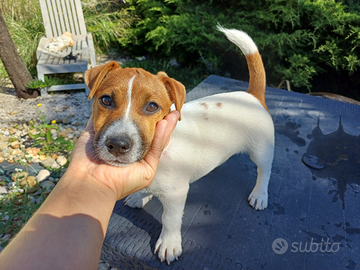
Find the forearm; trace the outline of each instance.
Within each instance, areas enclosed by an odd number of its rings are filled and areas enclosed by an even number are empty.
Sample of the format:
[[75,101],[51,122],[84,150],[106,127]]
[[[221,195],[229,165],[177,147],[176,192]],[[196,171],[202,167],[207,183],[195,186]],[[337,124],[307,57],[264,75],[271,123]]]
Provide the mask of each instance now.
[[29,221],[19,234],[7,247],[0,255],[0,269],[45,269],[97,269],[100,256],[101,248],[111,213],[116,200],[115,196],[104,186],[100,186],[92,182],[90,178],[84,179],[85,178],[72,177],[70,173],[66,173],[52,192],[40,208]]

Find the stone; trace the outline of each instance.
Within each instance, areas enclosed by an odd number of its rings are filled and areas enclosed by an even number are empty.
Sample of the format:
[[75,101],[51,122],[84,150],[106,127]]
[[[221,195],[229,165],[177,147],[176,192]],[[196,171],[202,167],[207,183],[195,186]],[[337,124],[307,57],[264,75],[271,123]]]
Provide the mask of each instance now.
[[75,126],[79,127],[77,126],[82,126],[83,124],[83,122],[81,121],[75,120],[77,121],[73,121],[71,124],[71,125]]
[[55,161],[58,157],[58,155],[57,154],[54,154],[50,157],[53,158]]
[[41,161],[41,160],[37,158],[33,158],[29,161],[34,164],[36,163],[40,163]]
[[46,178],[50,176],[50,172],[48,170],[44,169],[44,170],[39,171],[38,175],[36,176],[37,180],[39,183],[45,180],[46,180]]
[[13,141],[15,142],[11,142],[10,145],[11,148],[16,149],[20,148],[20,142],[18,141]]
[[13,110],[15,111],[11,111],[10,114],[11,115],[15,115],[19,113],[19,111]]
[[4,136],[0,135],[0,140],[3,142],[8,142],[9,141],[9,137],[8,136]]
[[11,154],[15,156],[20,155],[24,156],[24,153],[19,149],[14,149]]
[[0,157],[0,163],[1,163],[6,159],[4,157]]
[[28,195],[28,199],[31,201],[29,202],[35,204],[35,197]]
[[30,155],[34,157],[38,156],[38,154],[40,151],[41,150],[36,148],[30,147],[26,149],[25,152]]
[[11,179],[14,183],[15,182],[19,180],[25,179],[29,174],[28,172],[15,172],[17,173],[13,173],[11,177]]
[[0,141],[0,150],[2,150],[8,148],[9,144],[6,142]]
[[50,167],[54,164],[55,160],[53,158],[49,157],[44,160],[42,160],[40,164],[45,167]]
[[58,107],[54,108],[54,111],[60,113],[58,112],[62,112],[66,109],[63,107]]
[[23,189],[25,186],[32,187],[33,187],[37,185],[36,177],[34,176],[28,176],[27,178],[21,181],[20,185]]
[[43,198],[41,197],[35,199],[35,204],[39,204],[43,202]]
[[64,124],[68,124],[72,121],[70,119],[65,117],[65,118],[62,119],[62,123]]
[[58,138],[58,134],[56,133],[54,133],[51,135],[53,140],[56,140]]
[[44,155],[40,155],[39,158],[42,162],[44,160],[48,158]]
[[15,188],[11,190],[10,189],[9,194],[16,193],[24,193],[24,189],[19,188]]
[[43,181],[41,184],[41,186],[43,193],[48,194],[52,191],[55,186],[55,185],[52,181],[46,180],[47,181]]
[[28,133],[31,135],[36,135],[38,133],[36,129],[31,129],[33,130],[29,130]]
[[7,194],[8,191],[5,186],[0,186],[0,195],[5,194]]
[[55,161],[51,166],[52,169],[59,169],[60,167],[60,165]]
[[0,239],[0,243],[3,243],[9,241],[11,238],[11,234],[7,234],[3,235]]
[[64,156],[59,156],[56,160],[57,163],[61,166],[67,165],[66,164],[67,162],[67,158]]
[[67,134],[64,132],[59,132],[58,135],[58,137],[62,137],[66,138]]

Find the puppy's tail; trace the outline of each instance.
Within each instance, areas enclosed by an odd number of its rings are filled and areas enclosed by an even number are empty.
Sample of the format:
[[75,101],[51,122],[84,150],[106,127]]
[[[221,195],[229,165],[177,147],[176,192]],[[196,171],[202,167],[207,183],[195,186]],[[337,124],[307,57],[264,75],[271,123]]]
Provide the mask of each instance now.
[[226,29],[219,25],[218,24],[217,29],[225,34],[229,40],[239,47],[245,56],[247,61],[249,72],[250,79],[249,80],[249,86],[247,92],[251,94],[256,97],[268,111],[266,104],[265,99],[266,79],[265,72],[261,56],[256,45],[253,41],[249,35],[242,31],[234,29]]

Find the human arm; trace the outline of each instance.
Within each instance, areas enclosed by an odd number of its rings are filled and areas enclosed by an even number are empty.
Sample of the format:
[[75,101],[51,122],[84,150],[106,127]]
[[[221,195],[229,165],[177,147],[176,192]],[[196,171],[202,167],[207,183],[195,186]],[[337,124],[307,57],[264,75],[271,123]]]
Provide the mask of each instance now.
[[144,159],[127,167],[115,167],[105,164],[101,164],[91,159],[93,130],[91,120],[80,137],[75,146],[68,169],[43,204],[19,233],[0,254],[0,269],[97,269],[102,244],[111,214],[116,201],[132,193],[150,185],[155,175],[159,159],[162,151],[166,145],[179,117],[179,112],[173,112],[157,124],[155,136],[150,150]]

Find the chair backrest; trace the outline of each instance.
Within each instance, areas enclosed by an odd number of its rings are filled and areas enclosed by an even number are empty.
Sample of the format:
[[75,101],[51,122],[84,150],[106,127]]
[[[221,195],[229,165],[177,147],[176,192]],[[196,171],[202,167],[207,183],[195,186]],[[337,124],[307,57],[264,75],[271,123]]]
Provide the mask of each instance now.
[[40,4],[44,25],[47,38],[55,38],[61,35],[66,31],[71,32],[75,40],[84,39],[87,33],[82,9],[80,0],[40,0]]

